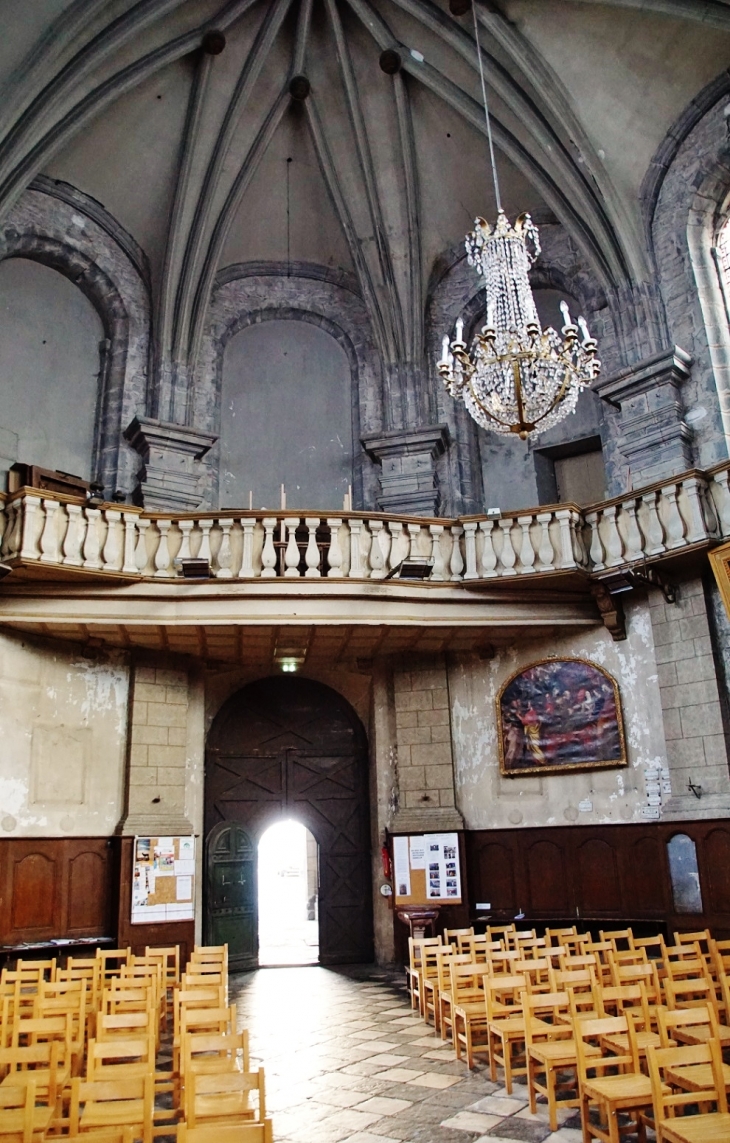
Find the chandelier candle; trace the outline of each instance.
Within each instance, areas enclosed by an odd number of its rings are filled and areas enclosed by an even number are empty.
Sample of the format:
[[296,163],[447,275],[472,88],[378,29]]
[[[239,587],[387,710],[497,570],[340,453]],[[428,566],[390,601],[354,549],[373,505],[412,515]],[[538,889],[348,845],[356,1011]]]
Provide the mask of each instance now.
[[467,261],[483,276],[486,290],[486,323],[474,338],[469,352],[463,338],[463,319],[457,319],[453,341],[446,335],[438,368],[450,395],[463,401],[472,416],[483,428],[500,433],[516,433],[523,439],[551,428],[575,410],[579,394],[599,375],[600,363],[596,357],[597,343],[590,335],[584,318],[573,324],[566,302],[560,303],[564,321],[561,337],[551,326],[542,331],[529,280],[529,268],[540,253],[538,231],[528,214],[522,214],[512,226],[501,209],[494,229],[481,217],[475,221],[475,230],[466,236]]

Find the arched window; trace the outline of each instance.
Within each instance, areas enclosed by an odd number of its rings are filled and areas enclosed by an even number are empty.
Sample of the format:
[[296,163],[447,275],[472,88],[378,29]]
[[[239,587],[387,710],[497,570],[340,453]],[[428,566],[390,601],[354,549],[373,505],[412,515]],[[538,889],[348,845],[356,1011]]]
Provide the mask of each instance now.
[[718,232],[715,248],[715,252],[721,286],[728,318],[730,322],[730,217],[726,217]]

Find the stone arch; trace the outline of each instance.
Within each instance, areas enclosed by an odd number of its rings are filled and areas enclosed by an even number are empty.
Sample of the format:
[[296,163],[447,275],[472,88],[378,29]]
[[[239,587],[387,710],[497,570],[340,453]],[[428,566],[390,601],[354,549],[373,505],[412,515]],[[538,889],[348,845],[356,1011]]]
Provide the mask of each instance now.
[[[350,366],[352,384],[353,466],[353,497],[355,507],[374,507],[378,490],[377,471],[360,444],[361,436],[382,430],[384,414],[383,382],[380,358],[373,340],[367,310],[352,275],[305,263],[293,263],[289,275],[286,267],[278,263],[257,262],[229,266],[219,273],[212,297],[208,322],[203,341],[199,374],[188,395],[189,416],[195,427],[217,434],[220,426],[220,401],[224,351],[230,339],[247,326],[269,320],[296,320],[314,324],[334,338],[345,352]],[[217,448],[205,459],[210,471],[211,498],[217,489]]]
[[648,213],[647,223],[671,340],[693,357],[692,375],[682,389],[685,409],[704,407],[709,415],[693,424],[695,462],[703,468],[723,460],[730,454],[730,330],[713,249],[718,224],[730,189],[730,145],[724,113],[728,80],[724,77],[706,90],[713,99],[695,100],[673,126],[650,166],[642,190],[642,200]]
[[9,213],[0,233],[0,259],[17,257],[35,260],[64,275],[84,293],[100,317],[105,337],[102,349],[92,472],[105,486],[108,498],[118,488],[128,493],[133,489],[138,458],[121,436],[124,428],[138,412],[145,411],[150,335],[150,305],[149,274],[145,256],[129,234],[96,201],[67,184],[43,178],[35,181]]

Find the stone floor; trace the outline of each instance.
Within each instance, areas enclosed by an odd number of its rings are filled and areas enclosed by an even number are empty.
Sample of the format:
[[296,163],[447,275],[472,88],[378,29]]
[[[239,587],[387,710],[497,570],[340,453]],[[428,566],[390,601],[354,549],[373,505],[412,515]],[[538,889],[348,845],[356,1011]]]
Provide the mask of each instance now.
[[493,1143],[500,1140],[533,1143],[582,1143],[578,1113],[562,1111],[559,1131],[551,1133],[544,1104],[533,1117],[529,1111],[525,1086],[517,1084],[508,1098],[503,1086],[489,1082],[484,1064],[471,1072],[412,1011],[402,978],[373,967],[327,969],[318,967],[271,968],[231,977],[231,996],[238,1005],[239,1026],[249,1028],[252,1066],[265,1066],[268,1112],[272,1116],[275,1143],[387,1143],[392,1140],[419,1143]]

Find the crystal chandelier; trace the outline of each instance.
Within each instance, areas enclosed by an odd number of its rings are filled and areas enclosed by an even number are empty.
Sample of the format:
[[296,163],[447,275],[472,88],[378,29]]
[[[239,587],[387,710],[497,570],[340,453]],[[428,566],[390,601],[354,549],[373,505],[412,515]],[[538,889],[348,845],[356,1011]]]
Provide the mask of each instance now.
[[486,291],[486,322],[469,349],[463,339],[463,319],[457,320],[454,337],[444,336],[442,357],[437,366],[450,395],[463,401],[476,422],[492,432],[517,434],[523,439],[553,427],[575,409],[580,392],[597,377],[601,366],[596,356],[597,342],[591,337],[583,317],[573,324],[567,304],[561,303],[563,318],[562,338],[551,326],[542,331],[529,280],[529,268],[540,253],[538,231],[527,213],[520,216],[512,227],[501,205],[475,7],[473,3],[475,35],[498,217],[493,229],[483,218],[476,218],[475,229],[465,237],[468,261],[483,278]]

